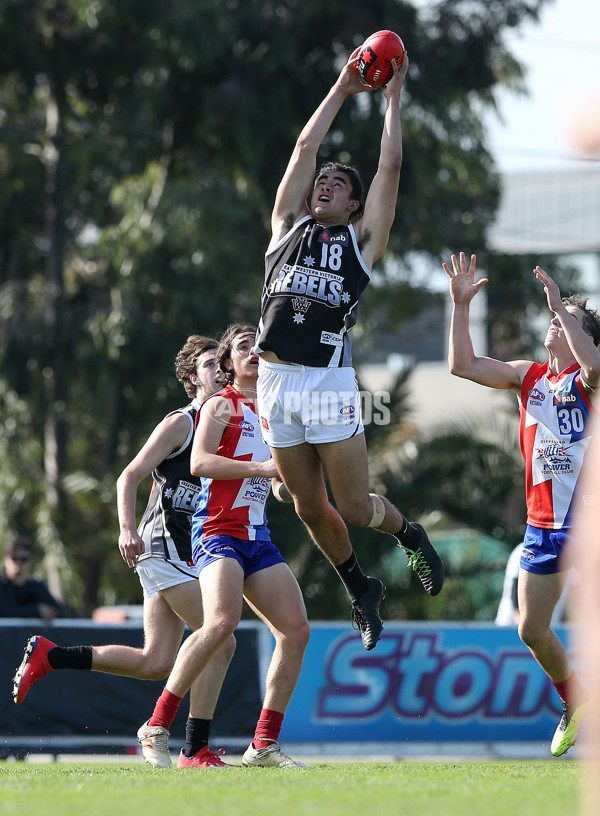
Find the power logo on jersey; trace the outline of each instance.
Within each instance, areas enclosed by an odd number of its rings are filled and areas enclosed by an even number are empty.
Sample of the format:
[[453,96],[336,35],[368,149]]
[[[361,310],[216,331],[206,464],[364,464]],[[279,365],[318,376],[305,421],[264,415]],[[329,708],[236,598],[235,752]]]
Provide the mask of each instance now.
[[566,447],[563,443],[558,440],[542,440],[542,445],[535,448],[536,460],[543,460],[542,471],[543,475],[548,476],[555,474],[569,474],[573,473],[573,466],[571,457],[569,455],[570,446]]
[[234,502],[233,507],[239,507],[244,506],[251,502],[257,502],[261,505],[264,505],[269,493],[271,485],[271,479],[263,477],[254,477],[245,480]]

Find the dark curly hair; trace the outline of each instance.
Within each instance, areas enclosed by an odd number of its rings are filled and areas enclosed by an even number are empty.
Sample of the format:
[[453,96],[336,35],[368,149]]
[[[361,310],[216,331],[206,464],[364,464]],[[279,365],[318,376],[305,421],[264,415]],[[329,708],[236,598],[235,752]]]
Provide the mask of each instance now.
[[355,167],[338,162],[327,162],[320,167],[315,177],[313,185],[313,190],[318,179],[323,173],[336,172],[342,172],[349,178],[351,186],[351,198],[359,202],[359,207],[350,215],[349,222],[353,223],[361,218],[364,212],[364,186],[358,170]]
[[216,339],[200,335],[191,335],[187,339],[184,345],[177,354],[175,360],[175,373],[178,381],[182,383],[188,396],[193,399],[196,395],[197,390],[195,385],[191,381],[191,377],[196,374],[197,363],[199,358],[204,352],[218,348],[218,342]]
[[597,347],[600,343],[600,315],[597,310],[587,307],[588,299],[576,294],[567,297],[563,297],[562,301],[565,306],[571,306],[579,308],[583,312],[582,323],[582,327],[585,333],[591,337]]
[[231,359],[234,341],[238,336],[248,333],[257,334],[257,328],[251,324],[239,323],[233,323],[225,331],[219,343],[216,358],[216,362],[219,367],[221,374],[220,382],[227,384],[232,384],[234,379],[234,372],[225,367],[225,362]]

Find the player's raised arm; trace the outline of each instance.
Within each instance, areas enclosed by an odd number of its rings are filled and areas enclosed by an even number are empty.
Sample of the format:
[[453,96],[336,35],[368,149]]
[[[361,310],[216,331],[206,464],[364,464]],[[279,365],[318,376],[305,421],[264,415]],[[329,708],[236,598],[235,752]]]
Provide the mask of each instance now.
[[405,53],[402,64],[398,67],[395,60],[392,61],[394,75],[388,84],[382,88],[386,102],[378,168],[367,195],[363,217],[357,225],[357,232],[363,258],[370,268],[381,257],[388,243],[390,230],[394,220],[402,159],[402,137],[400,113],[400,96],[409,66],[408,57]]
[[346,98],[359,92],[371,90],[362,84],[359,78],[356,66],[360,49],[358,47],[350,57],[336,81],[300,133],[289,162],[277,192],[271,220],[272,234],[272,244],[277,242],[291,227],[300,218],[309,212],[307,202],[312,186],[316,168],[317,153],[337,114]]
[[581,314],[578,318],[574,311],[570,311],[562,300],[559,287],[549,274],[538,265],[533,270],[535,276],[543,284],[549,309],[554,313],[561,326],[573,355],[581,368],[582,383],[590,391],[594,392],[600,383],[600,351],[591,336],[586,331],[581,321]]
[[465,253],[461,252],[459,256],[451,255],[451,268],[444,262],[443,267],[450,280],[450,291],[453,303],[449,342],[449,367],[452,374],[493,388],[519,390],[522,379],[532,362],[526,361],[503,362],[493,358],[476,356],[473,349],[469,327],[469,313],[471,301],[485,284],[487,279],[474,280],[476,265],[476,256],[472,254],[468,266]]

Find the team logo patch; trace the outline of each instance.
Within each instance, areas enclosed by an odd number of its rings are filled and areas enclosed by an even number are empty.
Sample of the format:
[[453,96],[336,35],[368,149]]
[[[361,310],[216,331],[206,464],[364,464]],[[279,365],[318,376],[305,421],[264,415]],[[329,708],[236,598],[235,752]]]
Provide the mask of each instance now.
[[296,312],[305,313],[307,312],[310,306],[310,302],[307,298],[299,297],[293,297],[292,300],[292,307]]
[[268,431],[270,429],[268,421],[266,418],[261,416],[261,424],[264,429]]
[[566,445],[558,440],[541,440],[541,445],[534,448],[537,460],[542,460],[541,469],[541,473],[545,478],[560,474],[567,475],[573,473],[573,462],[570,452],[572,445]]
[[341,408],[340,411],[344,425],[350,425],[354,424],[355,420],[355,407],[352,405],[346,405]]
[[[243,493],[238,496],[240,504],[247,504],[250,502],[257,502],[264,505],[270,489],[271,479],[264,477],[252,477],[243,487]],[[239,506],[236,499],[236,505]]]
[[339,347],[343,344],[343,340],[341,336],[335,333],[323,331],[321,334],[320,343]]
[[529,393],[529,402],[532,404],[539,405],[545,400],[545,396],[538,388],[533,388]]

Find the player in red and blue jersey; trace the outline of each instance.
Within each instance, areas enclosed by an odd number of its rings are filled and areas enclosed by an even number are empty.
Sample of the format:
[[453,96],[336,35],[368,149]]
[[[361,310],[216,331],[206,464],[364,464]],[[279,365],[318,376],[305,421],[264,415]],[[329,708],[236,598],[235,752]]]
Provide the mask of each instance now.
[[[285,712],[297,682],[310,632],[300,588],[278,549],[271,542],[265,516],[265,504],[273,478],[278,499],[287,500],[268,447],[262,439],[261,426],[255,406],[258,357],[252,352],[256,331],[251,325],[235,324],[227,330],[220,343],[216,358],[227,386],[203,403],[194,439],[191,458],[191,472],[207,480],[192,521],[192,557],[198,569],[204,609],[204,625],[185,640],[149,723],[168,732],[182,698],[213,656],[229,641],[241,618],[243,598],[269,627],[276,642],[267,674],[265,697],[253,740],[242,758],[243,764],[251,766],[304,767],[301,763],[282,752],[278,740]],[[187,741],[177,767],[197,767],[195,746]]]
[[575,741],[580,722],[587,709],[587,694],[575,674],[564,646],[551,628],[552,613],[560,598],[570,565],[569,554],[565,547],[570,531],[571,515],[581,497],[578,484],[585,453],[590,440],[587,422],[591,409],[590,398],[600,382],[600,315],[587,306],[587,300],[576,296],[561,299],[559,287],[547,273],[537,265],[533,274],[543,284],[548,306],[553,315],[544,342],[550,359],[544,364],[523,360],[506,362],[474,354],[469,331],[469,309],[471,300],[486,282],[486,278],[475,281],[476,257],[472,255],[469,264],[463,252],[457,257],[453,254],[451,265],[442,264],[450,280],[450,290],[454,305],[450,332],[449,363],[453,374],[493,388],[514,390],[518,396],[520,412],[520,443],[526,466],[527,525],[518,581],[519,635],[553,683],[563,702],[563,714],[551,743],[551,752],[555,757],[565,753]]
[[[266,522],[265,504],[271,488],[271,477],[259,474],[236,479],[207,479],[199,500],[193,519],[192,547],[195,564],[207,557],[210,540],[217,536],[228,536],[247,541],[269,541],[269,532]],[[262,463],[270,458],[269,451],[262,438],[260,426],[254,405],[248,400],[233,385],[229,384],[215,395],[216,403],[208,401],[209,411],[216,405],[222,420],[225,415],[230,419],[218,447],[218,455],[228,460]],[[267,468],[270,475],[273,469],[270,463]]]
[[[126,564],[137,572],[143,591],[143,648],[119,644],[60,646],[38,634],[30,638],[14,680],[13,696],[16,703],[22,703],[32,685],[52,671],[66,669],[89,670],[153,680],[164,679],[174,664],[185,626],[196,629],[202,625],[202,604],[197,569],[192,561],[191,520],[201,489],[201,481],[190,473],[190,460],[196,416],[202,402],[218,388],[216,358],[218,340],[200,335],[190,335],[175,357],[175,373],[192,402],[170,413],[157,425],[141,449],[125,468],[117,480],[117,504],[120,530],[119,549]],[[201,759],[205,767],[221,766],[223,761],[208,748],[211,722],[228,665],[236,648],[232,638],[195,682],[190,694],[190,711],[186,726],[186,735],[192,734],[195,744],[203,743]],[[143,724],[137,735],[146,761],[156,767],[170,767],[171,759],[162,730]],[[136,521],[136,501],[140,482],[151,475],[153,480],[147,506],[139,525]]]

